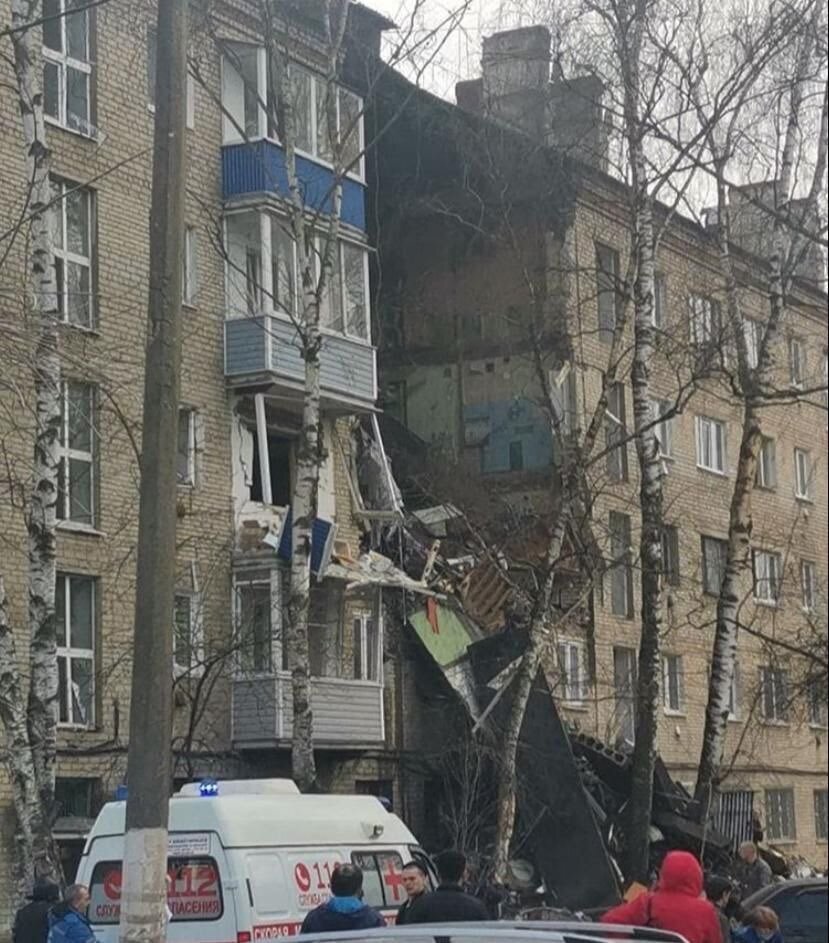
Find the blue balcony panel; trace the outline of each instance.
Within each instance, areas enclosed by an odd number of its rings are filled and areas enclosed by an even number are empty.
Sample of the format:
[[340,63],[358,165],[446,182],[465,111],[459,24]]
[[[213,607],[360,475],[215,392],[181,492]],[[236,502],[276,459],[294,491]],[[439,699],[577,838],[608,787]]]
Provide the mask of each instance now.
[[[264,139],[253,142],[227,145],[222,147],[222,192],[225,201],[266,193],[274,193],[284,198],[289,198],[288,180],[283,149],[276,143]],[[331,169],[298,155],[297,170],[304,192],[306,207],[325,213],[331,213],[333,173]],[[352,178],[343,180],[341,220],[345,223],[365,232],[365,186]]]

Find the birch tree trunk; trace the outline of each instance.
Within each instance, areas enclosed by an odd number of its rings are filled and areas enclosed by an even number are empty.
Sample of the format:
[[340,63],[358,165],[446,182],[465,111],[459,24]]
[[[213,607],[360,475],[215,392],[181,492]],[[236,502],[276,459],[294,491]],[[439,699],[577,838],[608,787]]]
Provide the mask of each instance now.
[[648,877],[651,820],[660,688],[660,641],[663,619],[662,581],[663,473],[652,408],[651,373],[654,349],[653,322],[655,271],[655,247],[652,198],[649,192],[644,146],[645,129],[639,113],[640,81],[640,61],[648,11],[645,4],[637,2],[632,9],[624,2],[620,7],[620,25],[626,26],[618,38],[621,70],[624,82],[625,118],[631,173],[633,247],[636,276],[634,286],[634,346],[632,372],[635,442],[639,468],[641,525],[639,551],[641,570],[641,619],[637,685],[635,734],[632,762],[631,796],[627,812],[626,837],[627,877],[645,883]]
[[[60,392],[60,362],[58,346],[58,302],[52,236],[50,160],[43,117],[42,79],[39,64],[39,30],[22,29],[11,34],[29,188],[29,254],[30,302],[36,318],[37,334],[33,365],[35,397],[35,428],[31,490],[27,506],[28,564],[29,671],[30,678],[27,702],[27,737],[38,798],[37,813],[29,824],[35,873],[57,879],[60,870],[50,834],[54,800],[58,680],[55,620],[56,551],[56,510],[58,490],[59,436],[61,417]],[[13,29],[38,19],[41,7],[37,0],[11,0]],[[28,803],[25,814],[31,815],[35,808]]]
[[[720,263],[726,282],[729,319],[738,354],[738,369],[744,403],[740,453],[730,507],[727,558],[717,604],[717,616],[704,729],[695,792],[703,820],[708,815],[716,789],[725,746],[731,686],[736,666],[740,600],[747,574],[751,574],[752,493],[762,440],[761,411],[764,396],[773,386],[773,364],[771,352],[781,329],[793,245],[795,241],[784,222],[792,196],[805,88],[809,75],[816,37],[821,33],[824,2],[817,2],[799,45],[791,87],[786,128],[783,136],[777,197],[774,215],[772,252],[769,261],[768,301],[769,311],[758,353],[758,365],[752,370],[748,361],[737,283],[730,252],[730,224],[725,176],[725,155],[717,151],[712,132],[709,137],[716,162],[719,221],[718,236]],[[826,173],[827,139],[827,93],[824,87],[820,137],[807,203],[816,210]]]

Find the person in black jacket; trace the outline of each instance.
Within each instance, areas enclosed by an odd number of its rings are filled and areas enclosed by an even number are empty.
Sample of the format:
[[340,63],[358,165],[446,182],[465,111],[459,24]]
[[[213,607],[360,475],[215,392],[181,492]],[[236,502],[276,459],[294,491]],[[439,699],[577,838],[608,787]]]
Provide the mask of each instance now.
[[12,933],[13,943],[46,943],[49,927],[48,914],[52,906],[58,902],[60,895],[58,885],[45,880],[40,880],[35,883],[30,898],[30,902],[19,909],[15,917]]
[[461,851],[446,851],[437,857],[436,862],[440,883],[436,890],[417,899],[408,910],[406,917],[406,924],[426,924],[486,921],[490,919],[487,909],[480,900],[464,892],[462,886],[467,866],[466,858]]
[[330,889],[332,895],[327,902],[308,913],[302,925],[301,934],[325,933],[376,928],[385,926],[385,921],[381,914],[362,901],[363,872],[358,866],[351,864],[343,864],[335,867],[331,879]]
[[408,915],[414,903],[429,892],[429,880],[425,866],[417,861],[412,861],[404,865],[402,872],[402,881],[408,898],[399,909],[396,918],[396,925],[405,925],[408,921]]

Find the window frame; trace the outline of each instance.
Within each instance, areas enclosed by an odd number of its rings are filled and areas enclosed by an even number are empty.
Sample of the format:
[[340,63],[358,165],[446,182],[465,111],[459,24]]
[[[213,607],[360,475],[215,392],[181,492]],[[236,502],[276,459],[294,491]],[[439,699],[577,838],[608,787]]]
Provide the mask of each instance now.
[[817,678],[812,678],[808,684],[806,691],[809,719],[809,726],[815,729],[826,729],[829,725],[829,706],[827,702],[827,693],[826,686]]
[[667,310],[667,278],[663,272],[656,272],[654,275],[654,293],[653,306],[651,314],[651,325],[655,330],[660,331],[664,330]]
[[664,524],[662,528],[661,540],[662,546],[662,574],[664,583],[671,586],[679,586],[681,582],[680,555],[679,528],[674,524]]
[[[626,718],[630,715],[631,732],[632,736],[624,739],[632,742],[635,735],[636,719],[636,701],[638,681],[638,666],[636,649],[625,645],[613,645],[613,683],[614,705],[614,718],[618,725],[620,721],[619,713],[620,707],[624,705]],[[626,676],[624,680],[624,691],[619,684],[619,668],[626,668]],[[623,736],[625,731],[619,729],[619,737]],[[624,666],[621,662],[624,655]]]
[[[173,669],[176,676],[187,675],[197,677],[204,673],[204,655],[203,630],[201,612],[201,597],[199,592],[193,589],[180,589],[176,588],[174,596],[173,651]],[[181,662],[177,659],[176,643],[178,635],[178,625],[177,620],[179,599],[188,599],[188,642],[190,651],[193,657],[193,662],[188,665]]]
[[[197,448],[197,410],[190,406],[181,404],[178,410],[176,483],[178,487],[193,488],[197,486],[197,464],[196,460]],[[187,449],[186,456],[181,455],[179,438],[181,430],[182,415],[187,415]],[[180,475],[178,464],[181,458],[186,458],[187,470],[185,476]]]
[[817,564],[812,560],[801,558],[800,563],[801,601],[801,607],[805,613],[812,613],[815,611],[817,599]]
[[[70,0],[54,0],[58,8],[57,14],[61,45],[60,51],[51,48],[41,41],[43,94],[44,101],[43,112],[44,122],[93,140],[97,137],[97,130],[92,120],[93,100],[93,76],[92,53],[94,28],[93,23],[93,10],[89,8],[70,12],[69,7]],[[68,102],[68,73],[71,69],[86,76],[86,118],[79,121],[85,121],[86,127],[77,126],[69,122]],[[87,60],[82,60],[68,54],[67,31],[67,19],[73,15],[83,17],[85,24],[85,41]],[[46,113],[46,88],[45,71],[50,64],[57,69],[58,101],[58,116]]]
[[[65,689],[62,693],[58,684],[58,717],[57,726],[64,729],[87,730],[95,728],[97,711],[97,654],[98,582],[97,577],[66,571],[58,571],[57,580],[63,584],[63,606],[64,622],[62,639],[59,634],[60,628],[56,615],[56,651],[58,663],[64,662]],[[77,581],[88,582],[90,587],[90,634],[91,648],[82,648],[72,645],[71,631],[72,619],[72,584]],[[75,661],[84,661],[89,663],[90,690],[89,703],[89,717],[84,721],[75,720],[75,699],[71,690],[72,682],[72,666]],[[68,719],[64,721],[60,719],[64,709]]]
[[[727,476],[727,422],[709,416],[697,415],[695,419],[696,445],[696,464],[698,469],[721,476]],[[714,464],[706,464],[706,450],[712,462],[718,458],[720,462],[720,467]]]
[[[353,660],[354,676],[353,680],[376,684],[382,684],[382,625],[375,612],[368,609],[357,609],[352,612],[351,618],[354,643]],[[375,677],[371,677],[372,671],[372,657],[374,661],[373,666]],[[357,644],[358,636],[360,641],[359,648]],[[360,663],[358,667],[358,654]]]
[[[236,642],[236,651],[234,661],[234,672],[237,679],[273,677],[282,671],[284,666],[284,652],[281,633],[282,625],[282,597],[281,576],[282,570],[278,567],[263,567],[236,571],[233,576],[232,595],[232,609]],[[244,664],[247,650],[255,651],[255,637],[248,638],[243,635],[242,618],[242,592],[252,588],[267,589],[269,605],[268,610],[267,666],[254,666],[252,657],[249,665]]]
[[[761,720],[766,724],[781,726],[789,725],[789,682],[788,673],[785,669],[768,665],[759,666],[760,688],[759,704]],[[772,708],[771,714],[766,708]]]
[[[789,786],[768,788],[764,789],[764,799],[766,832],[768,840],[785,843],[797,841],[796,806],[794,788]],[[785,818],[790,818],[790,833],[778,832],[777,825],[785,827]],[[772,803],[776,800],[778,808],[772,808]],[[785,803],[781,802],[785,797]]]
[[[60,381],[61,427],[58,442],[58,485],[60,493],[56,505],[56,514],[61,525],[94,531],[98,523],[98,456],[99,446],[97,430],[97,385],[67,378]],[[88,420],[90,450],[72,448],[69,443],[70,419],[69,393],[71,387],[82,388],[88,393],[89,415]],[[72,518],[71,504],[72,462],[81,462],[88,466],[90,489],[89,522]],[[59,514],[62,502],[64,514]]]
[[186,224],[184,231],[182,261],[182,278],[181,282],[182,288],[182,305],[188,307],[195,307],[197,303],[198,287],[198,235],[196,227]]
[[[728,541],[711,535],[701,534],[701,557],[703,594],[719,598],[725,573],[725,567],[727,563]],[[715,589],[708,580],[709,570],[707,563],[706,546],[715,546],[718,552],[719,574],[718,584]]]
[[727,720],[730,722],[738,722],[741,720],[740,699],[741,689],[740,668],[739,663],[735,660],[729,692],[729,699]]
[[788,339],[788,356],[789,378],[790,386],[795,389],[802,389],[804,384],[804,379],[806,372],[806,349],[804,341],[801,337],[794,335],[790,335]]
[[[662,653],[662,685],[661,689],[663,712],[670,716],[685,716],[685,692],[683,655],[675,653]],[[675,704],[672,698],[671,686],[675,687],[676,699]]]
[[[776,440],[772,437],[762,435],[761,440],[761,446],[758,455],[754,486],[762,490],[773,491],[777,490]],[[767,474],[767,464],[770,468]],[[770,456],[769,461],[765,459]]]
[[[596,270],[596,294],[598,337],[600,342],[604,344],[611,343],[618,323],[620,300],[620,296],[618,283],[620,267],[620,254],[617,250],[606,244],[599,241],[594,241],[594,258]],[[608,317],[607,302],[602,300],[612,294],[612,303],[613,321],[611,325]],[[610,262],[609,268],[604,264],[605,260]]]
[[[584,641],[568,638],[561,638],[556,641],[556,652],[561,688],[561,695],[559,699],[567,706],[575,708],[584,708],[589,697],[590,686],[587,669],[587,649]],[[571,676],[572,660],[574,656],[578,671],[575,683]]]
[[764,330],[764,326],[763,322],[747,317],[743,317],[743,332],[746,349],[747,366],[752,370],[757,368],[759,364],[759,356],[761,348]]
[[608,479],[615,484],[629,481],[629,470],[627,440],[626,390],[624,382],[614,382],[607,390],[607,401],[605,413],[605,440],[607,452],[606,467]]
[[[633,579],[631,559],[631,516],[611,510],[609,517],[609,526],[612,560],[610,569],[611,573],[610,608],[612,614],[621,618],[633,619],[634,602]],[[614,582],[617,578],[624,581],[625,611],[617,611],[615,604]],[[617,557],[613,549],[613,543],[616,538],[626,540],[626,544],[623,554]],[[618,530],[614,523],[619,525]]]
[[[752,551],[753,592],[755,602],[767,606],[778,606],[781,597],[783,576],[781,555],[775,551],[755,547]],[[773,567],[767,569],[766,574],[758,577],[758,565],[761,560],[774,563]],[[758,593],[758,589],[767,583],[770,592],[762,594]]]
[[674,459],[674,426],[675,416],[671,415],[665,418],[666,414],[674,411],[675,403],[668,399],[653,398],[650,402],[651,420],[653,424],[653,428],[657,441],[660,459]]
[[795,496],[799,501],[814,502],[814,476],[811,450],[795,447],[793,451]]
[[825,788],[813,790],[814,819],[815,833],[815,837],[818,842],[826,842],[829,838],[829,790]]
[[709,295],[692,292],[688,295],[689,316],[692,345],[698,349],[710,350],[720,345],[722,338],[722,313],[719,303]]
[[[94,332],[97,328],[96,279],[96,257],[97,251],[95,190],[53,174],[50,181],[54,196],[52,210],[60,216],[56,221],[60,228],[60,246],[57,239],[52,239],[55,262],[55,273],[57,301],[60,307],[60,323],[82,331]],[[78,193],[84,200],[88,251],[87,257],[68,248],[67,197]],[[87,270],[89,289],[87,302],[88,316],[86,322],[74,321],[70,316],[68,271],[71,264]],[[59,263],[62,277],[58,279]]]

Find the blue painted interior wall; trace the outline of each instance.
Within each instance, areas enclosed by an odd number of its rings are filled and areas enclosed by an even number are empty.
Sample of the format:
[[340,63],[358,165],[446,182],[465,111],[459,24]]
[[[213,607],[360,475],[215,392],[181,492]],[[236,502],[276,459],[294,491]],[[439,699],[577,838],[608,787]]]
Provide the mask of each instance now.
[[[551,466],[553,459],[553,442],[548,420],[541,409],[532,401],[522,396],[510,399],[465,405],[464,418],[467,428],[467,446],[481,440],[481,471],[485,473],[508,472],[512,470],[542,470]],[[515,467],[520,456],[521,469]]]

